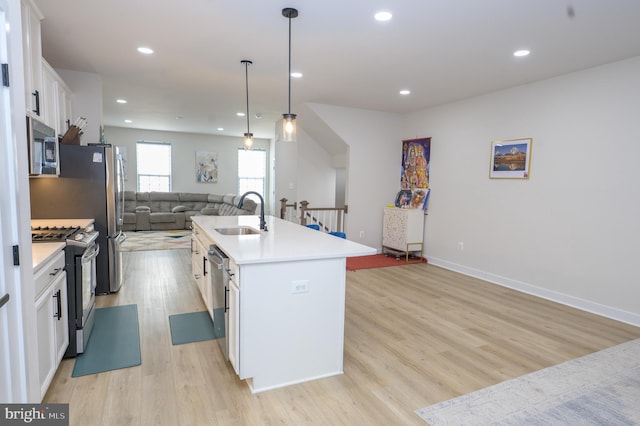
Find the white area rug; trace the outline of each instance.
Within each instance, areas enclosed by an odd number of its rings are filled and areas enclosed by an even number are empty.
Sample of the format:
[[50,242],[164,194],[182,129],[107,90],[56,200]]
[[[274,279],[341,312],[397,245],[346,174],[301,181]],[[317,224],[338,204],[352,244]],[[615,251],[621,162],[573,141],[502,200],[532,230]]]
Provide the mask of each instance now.
[[640,425],[640,338],[511,380],[456,398],[417,410],[417,414],[431,425],[584,425]]
[[136,251],[155,250],[178,249],[190,249],[190,238],[191,232],[188,230],[171,230],[167,231],[125,231],[127,237],[122,246],[122,251]]

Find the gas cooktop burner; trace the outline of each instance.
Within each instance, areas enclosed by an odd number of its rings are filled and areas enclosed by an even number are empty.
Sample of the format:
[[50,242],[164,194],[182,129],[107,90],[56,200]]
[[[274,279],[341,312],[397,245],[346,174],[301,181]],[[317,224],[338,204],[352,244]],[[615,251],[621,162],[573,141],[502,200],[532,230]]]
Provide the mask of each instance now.
[[41,227],[32,227],[32,242],[63,242],[80,230],[80,227],[54,227],[43,226]]

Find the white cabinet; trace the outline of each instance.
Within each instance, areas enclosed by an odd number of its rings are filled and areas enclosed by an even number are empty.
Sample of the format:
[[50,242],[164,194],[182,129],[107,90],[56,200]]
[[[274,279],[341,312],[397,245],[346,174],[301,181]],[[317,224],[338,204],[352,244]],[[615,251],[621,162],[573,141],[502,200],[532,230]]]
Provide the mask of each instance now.
[[52,67],[48,63],[45,59],[42,59],[42,93],[40,102],[41,112],[41,118],[44,123],[56,130],[57,135],[62,136],[66,133],[71,123],[72,114],[71,107],[71,92],[67,85]]
[[22,0],[21,4],[22,8],[23,44],[25,79],[25,91],[27,115],[39,118],[42,116],[42,108],[41,101],[43,89],[42,74],[42,68],[41,21],[43,17],[40,11],[31,0]]
[[382,251],[387,248],[405,253],[407,259],[410,252],[419,251],[422,258],[423,253],[424,211],[420,209],[407,209],[391,207],[387,207],[384,211],[383,222],[383,234]]
[[227,323],[228,329],[227,333],[228,355],[229,360],[237,374],[241,373],[240,372],[239,358],[240,350],[239,326],[240,322],[240,289],[238,284],[239,270],[233,260],[230,260],[229,268],[230,272],[228,300],[228,319]]
[[211,265],[208,258],[208,248],[211,244],[205,234],[200,231],[194,226],[192,233],[192,271],[201,296],[212,319],[213,319],[213,290],[211,280]]
[[58,135],[63,136],[70,127],[72,123],[72,109],[71,102],[72,92],[60,77],[56,74],[58,78],[56,87],[57,89],[57,112],[58,120],[56,128]]
[[66,272],[64,268],[64,252],[60,251],[55,257],[37,270],[34,275],[36,283],[36,298],[35,302],[36,312],[36,335],[38,358],[38,374],[41,393],[41,398],[43,398],[51,382],[69,344]]
[[57,113],[58,109],[57,88],[57,74],[49,64],[42,58],[42,90],[40,98],[41,119],[45,124],[54,129],[56,129],[56,134],[60,134],[57,130],[58,118]]

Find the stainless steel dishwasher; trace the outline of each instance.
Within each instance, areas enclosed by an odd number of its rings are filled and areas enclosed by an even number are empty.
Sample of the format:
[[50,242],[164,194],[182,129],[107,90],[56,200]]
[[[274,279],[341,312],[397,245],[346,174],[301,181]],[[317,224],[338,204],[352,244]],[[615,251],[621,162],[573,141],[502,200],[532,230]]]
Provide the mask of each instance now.
[[213,245],[208,252],[209,261],[211,266],[210,277],[212,296],[212,304],[214,331],[215,336],[226,359],[228,359],[228,352],[225,321],[226,307],[226,299],[228,284],[228,276],[226,272],[229,266],[229,260],[225,253],[220,250],[217,246]]

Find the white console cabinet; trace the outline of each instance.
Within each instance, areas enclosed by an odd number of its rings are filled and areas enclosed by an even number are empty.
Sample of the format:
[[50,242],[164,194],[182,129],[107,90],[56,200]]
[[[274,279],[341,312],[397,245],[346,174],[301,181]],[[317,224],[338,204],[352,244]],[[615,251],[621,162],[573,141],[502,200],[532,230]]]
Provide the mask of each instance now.
[[385,252],[385,248],[405,253],[407,260],[410,252],[420,252],[420,257],[423,257],[424,211],[421,209],[408,209],[392,207],[388,207],[384,209],[383,224],[383,234],[382,251]]

